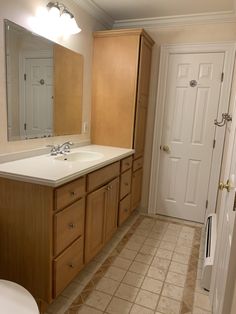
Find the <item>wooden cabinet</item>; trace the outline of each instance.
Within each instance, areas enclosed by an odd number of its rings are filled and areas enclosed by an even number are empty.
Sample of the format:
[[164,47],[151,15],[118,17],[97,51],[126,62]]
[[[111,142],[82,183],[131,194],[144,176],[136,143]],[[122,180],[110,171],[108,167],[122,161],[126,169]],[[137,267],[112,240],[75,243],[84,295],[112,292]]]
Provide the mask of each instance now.
[[85,235],[86,239],[85,244],[85,261],[87,262],[91,260],[99,251],[102,248],[106,241],[110,239],[110,238],[117,228],[118,201],[119,185],[119,179],[118,177],[101,188],[89,194],[87,198],[86,223],[86,231]]
[[134,172],[133,171],[132,180],[132,191],[131,196],[132,194],[131,201],[131,210],[134,210],[139,204],[141,199],[142,181],[142,168],[138,170]]
[[[96,144],[122,147],[135,149],[134,160],[143,156],[145,145],[146,124],[148,105],[152,47],[154,43],[148,34],[142,29],[125,30],[120,30],[100,31],[94,33],[93,81],[92,111],[91,132],[92,143]],[[134,198],[140,200],[141,196],[141,189],[132,189],[136,193]],[[139,190],[140,196],[136,197]],[[140,204],[135,202],[137,207]]]

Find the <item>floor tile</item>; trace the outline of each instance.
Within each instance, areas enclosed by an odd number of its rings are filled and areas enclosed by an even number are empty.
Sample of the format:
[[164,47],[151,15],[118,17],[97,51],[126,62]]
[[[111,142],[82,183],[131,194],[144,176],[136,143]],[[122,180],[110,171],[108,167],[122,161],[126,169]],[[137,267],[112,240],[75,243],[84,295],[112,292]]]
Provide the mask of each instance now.
[[157,307],[157,311],[160,311],[161,313],[168,314],[179,314],[180,312],[180,302],[176,301],[166,297],[161,296],[160,300]]
[[140,252],[136,255],[135,260],[136,261],[141,262],[145,264],[149,264],[150,265],[153,259],[153,256],[149,254],[145,254],[145,253]]
[[119,284],[119,282],[111,279],[109,278],[104,277],[100,279],[96,286],[96,290],[102,291],[102,292],[113,295],[117,288],[118,288]]
[[171,260],[172,256],[173,253],[170,251],[163,249],[159,248],[157,251],[156,256],[159,257],[166,259]]
[[178,239],[176,236],[172,236],[164,235],[162,239],[162,240],[167,241],[172,243],[176,243]]
[[80,307],[77,313],[80,314],[102,314],[103,312],[99,310],[94,309],[86,305],[84,305]]
[[183,293],[184,289],[181,287],[180,287],[165,283],[162,291],[162,295],[166,297],[168,297],[176,300],[181,301],[183,297]]
[[99,291],[93,290],[86,300],[85,303],[90,306],[100,310],[104,311],[105,309],[109,303],[112,297],[109,295]]
[[164,250],[174,251],[176,245],[175,244],[175,243],[170,242],[162,240],[160,244],[160,249],[166,249]]
[[140,290],[136,298],[135,303],[140,305],[154,310],[156,307],[159,297],[159,295],[145,290]]
[[138,273],[139,274],[145,275],[146,274],[149,267],[149,265],[135,261],[131,264],[131,265],[129,269],[129,271]]
[[163,287],[163,282],[152,278],[146,277],[145,278],[142,284],[141,288],[145,290],[159,294],[161,293],[162,285]]
[[144,277],[145,276],[135,273],[131,272],[127,272],[124,278],[123,279],[123,283],[125,283],[132,286],[136,287],[140,287],[143,281]]
[[160,241],[152,238],[147,238],[144,243],[146,245],[151,246],[157,248],[159,247],[160,243]]
[[130,314],[154,314],[154,311],[146,308],[142,306],[135,304],[134,304],[131,309]]
[[209,296],[199,293],[195,293],[194,304],[195,307],[198,307],[202,309],[207,311],[211,311],[212,308],[210,302]]
[[176,261],[172,261],[169,268],[169,271],[177,273],[184,275],[186,275],[188,271],[188,265],[183,264],[175,262]]
[[192,250],[192,247],[188,247],[177,245],[174,250],[175,252],[186,255],[190,255]]
[[105,274],[105,277],[107,277],[114,280],[119,281],[121,281],[123,278],[126,272],[125,270],[112,266],[111,267],[110,266]]
[[119,257],[125,258],[131,260],[133,260],[137,254],[137,252],[135,251],[124,248],[121,252],[120,251]]
[[126,270],[129,268],[132,262],[132,261],[129,260],[118,256],[114,261],[112,264],[112,266],[113,266]]
[[129,302],[115,297],[113,297],[111,301],[106,310],[106,313],[113,314],[124,314],[129,313],[130,310],[132,306],[132,303]]
[[157,248],[156,248],[152,246],[147,245],[143,245],[140,250],[139,253],[149,254],[153,256],[156,254]]
[[133,241],[128,241],[125,247],[125,248],[135,251],[139,251],[140,247],[141,249],[142,244],[131,242]]
[[150,267],[146,275],[146,276],[150,277],[154,279],[158,279],[159,280],[164,281],[166,276],[166,271],[153,266],[150,266]]
[[168,269],[170,264],[170,260],[169,260],[162,258],[156,256],[153,260],[153,261],[151,265],[158,268],[163,270],[167,270]]
[[211,312],[207,311],[204,310],[196,307],[194,307],[193,310],[193,314],[211,314]]
[[136,297],[138,292],[138,288],[125,284],[121,283],[115,294],[115,296],[128,301],[132,302],[134,301]]
[[177,253],[174,252],[173,255],[172,260],[176,262],[183,263],[181,264],[186,264],[186,266],[189,262],[189,256],[187,255],[185,255]]
[[184,287],[185,282],[186,280],[186,276],[172,272],[168,272],[167,276],[165,281],[168,283],[179,286]]

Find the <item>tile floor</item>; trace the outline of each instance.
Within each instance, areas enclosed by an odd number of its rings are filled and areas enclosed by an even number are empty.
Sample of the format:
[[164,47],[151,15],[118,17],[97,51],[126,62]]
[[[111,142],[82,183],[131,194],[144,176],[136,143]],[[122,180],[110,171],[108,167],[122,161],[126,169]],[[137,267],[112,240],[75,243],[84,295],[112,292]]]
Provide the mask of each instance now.
[[211,314],[211,309],[208,294],[200,287],[200,282],[204,244],[203,229],[202,225],[181,220],[168,218],[161,216],[146,216],[134,213],[126,223],[120,228],[102,251],[84,269],[77,277],[48,308],[47,313],[65,314],[127,314]]

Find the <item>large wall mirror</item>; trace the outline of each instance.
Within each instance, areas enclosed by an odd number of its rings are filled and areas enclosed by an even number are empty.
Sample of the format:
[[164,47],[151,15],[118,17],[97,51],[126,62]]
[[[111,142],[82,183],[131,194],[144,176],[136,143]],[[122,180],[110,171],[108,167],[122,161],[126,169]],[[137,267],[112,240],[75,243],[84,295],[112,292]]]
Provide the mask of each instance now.
[[82,127],[82,102],[83,80],[83,56],[42,37],[35,34],[8,20],[5,20],[5,37],[6,43],[5,47],[6,59],[7,108],[8,118],[8,140],[18,140],[47,137],[62,135],[80,134]]

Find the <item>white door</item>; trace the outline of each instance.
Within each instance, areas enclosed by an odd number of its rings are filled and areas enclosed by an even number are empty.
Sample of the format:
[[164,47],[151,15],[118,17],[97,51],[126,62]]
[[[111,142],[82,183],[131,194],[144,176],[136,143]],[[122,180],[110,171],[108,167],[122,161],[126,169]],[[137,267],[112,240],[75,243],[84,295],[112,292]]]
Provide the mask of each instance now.
[[215,131],[214,120],[217,116],[221,87],[221,79],[224,62],[224,53],[193,53],[191,54],[171,54],[169,60],[166,90],[165,107],[163,130],[160,148],[161,152],[158,182],[157,213],[200,222],[204,222],[213,149],[213,143]]
[[[234,208],[236,179],[236,138],[235,134],[236,130],[236,103],[235,105],[232,124],[230,131],[225,172],[223,183],[229,182],[230,187],[228,191],[224,188],[222,192],[220,206],[220,210],[218,214],[217,240],[216,255],[213,273],[214,298],[213,301],[213,313],[218,314],[225,314],[224,306],[228,306],[230,302],[227,298],[228,294],[226,288],[227,279],[230,259],[232,255],[231,248],[233,237],[235,222],[235,213]],[[234,264],[232,268],[236,268]]]
[[30,138],[34,138],[47,136],[52,135],[52,127],[53,120],[52,116],[53,96],[53,62],[52,58],[41,59],[27,58],[25,61],[25,75],[26,73],[25,82],[25,121],[24,123],[25,137]]

